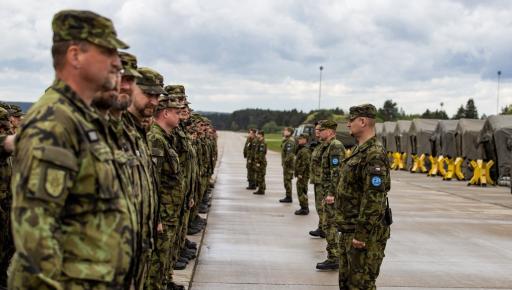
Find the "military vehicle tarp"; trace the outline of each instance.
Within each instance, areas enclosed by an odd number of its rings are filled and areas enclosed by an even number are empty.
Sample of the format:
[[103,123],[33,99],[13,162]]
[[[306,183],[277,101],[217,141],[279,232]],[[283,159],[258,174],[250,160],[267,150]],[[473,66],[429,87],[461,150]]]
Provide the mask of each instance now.
[[396,141],[394,136],[396,126],[396,122],[392,122],[388,121],[384,122],[383,129],[383,135],[385,143],[383,143],[384,146],[387,152],[396,152],[397,150]]
[[512,164],[512,115],[501,115],[497,116],[490,116],[486,121],[480,134],[479,142],[483,151],[483,160],[494,160],[497,171],[494,176],[495,180],[498,176],[498,181],[504,177],[510,177],[510,167]]
[[459,120],[440,120],[436,127],[433,137],[434,147],[435,151],[431,153],[435,156],[439,156],[442,155],[446,157],[456,157],[456,142],[455,138],[456,132],[456,128]]
[[456,130],[456,157],[463,157],[470,160],[475,160],[481,158],[482,152],[479,151],[479,142],[478,144],[479,137],[485,123],[485,120],[473,119],[460,119],[457,125]]
[[419,155],[424,154],[432,155],[432,145],[431,138],[439,121],[435,119],[413,119],[409,132],[411,148],[411,153]]

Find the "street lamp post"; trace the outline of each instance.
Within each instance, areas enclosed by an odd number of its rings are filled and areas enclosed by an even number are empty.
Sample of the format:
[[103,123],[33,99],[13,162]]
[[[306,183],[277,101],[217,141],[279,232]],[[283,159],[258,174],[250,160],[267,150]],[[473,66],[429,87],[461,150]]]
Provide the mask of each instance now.
[[318,105],[318,110],[320,110],[321,98],[322,82],[322,72],[324,68],[325,67],[321,66],[319,68],[320,72],[319,79],[319,88]]
[[498,79],[497,86],[497,115],[499,115],[499,102],[500,86],[500,82],[501,72],[499,69],[497,72]]

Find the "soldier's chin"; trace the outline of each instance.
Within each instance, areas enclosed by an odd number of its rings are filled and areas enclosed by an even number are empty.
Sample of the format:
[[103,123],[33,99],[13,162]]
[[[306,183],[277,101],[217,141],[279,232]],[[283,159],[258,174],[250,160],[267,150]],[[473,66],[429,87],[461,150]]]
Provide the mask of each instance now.
[[154,113],[154,108],[148,108],[146,107],[143,112],[144,113],[144,117],[147,118],[152,117]]

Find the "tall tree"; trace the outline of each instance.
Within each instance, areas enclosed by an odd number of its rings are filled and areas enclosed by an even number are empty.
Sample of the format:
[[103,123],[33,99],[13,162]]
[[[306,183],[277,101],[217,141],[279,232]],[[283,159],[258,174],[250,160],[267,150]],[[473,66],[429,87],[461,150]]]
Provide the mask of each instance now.
[[467,102],[465,108],[465,118],[476,119],[478,119],[478,113],[473,99],[471,97]]
[[384,121],[394,121],[398,119],[399,113],[398,108],[396,103],[391,100],[386,100],[383,105],[383,107],[378,109],[378,114],[380,118]]
[[452,119],[457,119],[466,118],[466,111],[463,105],[461,105],[458,109],[456,114],[454,115]]

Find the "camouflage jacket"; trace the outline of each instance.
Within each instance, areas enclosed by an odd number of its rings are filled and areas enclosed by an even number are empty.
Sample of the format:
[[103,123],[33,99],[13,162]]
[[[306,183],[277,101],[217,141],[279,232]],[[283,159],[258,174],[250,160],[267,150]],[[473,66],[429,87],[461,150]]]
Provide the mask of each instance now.
[[257,143],[255,145],[253,154],[254,156],[254,163],[257,164],[266,166],[267,162],[266,159],[267,150],[267,146],[264,140],[262,141],[257,141]]
[[321,166],[323,152],[327,148],[327,144],[323,142],[319,142],[315,147],[311,155],[310,172],[310,183],[315,184],[321,184],[322,180],[321,181],[322,175],[322,164]]
[[322,155],[321,160],[321,165],[322,171],[321,178],[321,182],[327,196],[334,196],[336,191],[336,187],[338,183],[340,175],[340,166],[341,162],[344,158],[345,154],[345,149],[343,145],[340,141],[333,137],[330,141],[325,141],[326,147]]
[[176,215],[176,211],[182,208],[184,201],[184,195],[181,177],[180,162],[178,155],[172,147],[172,137],[164,131],[156,122],[151,127],[148,136],[148,140],[152,158],[157,174],[157,191],[160,203],[159,212],[159,218],[161,223],[166,224],[175,222]]
[[5,203],[9,204],[11,199],[10,188],[10,184],[12,173],[12,160],[11,153],[5,152],[4,148],[4,144],[5,140],[8,135],[0,132],[0,192],[0,206]]
[[311,153],[310,149],[306,146],[302,145],[299,145],[298,147],[295,164],[295,175],[296,177],[301,176],[302,181],[308,182],[309,178],[310,170],[311,157]]
[[179,156],[179,166],[181,170],[179,176],[180,180],[183,184],[183,194],[186,198],[185,203],[191,198],[192,190],[192,181],[191,179],[194,174],[194,171],[198,169],[192,161],[196,152],[192,147],[192,142],[190,137],[185,131],[183,121],[179,127],[175,128],[171,133],[172,137],[172,147]]
[[12,180],[13,203],[12,214],[12,225],[15,244],[17,251],[12,262],[12,289],[30,289],[61,288],[60,281],[71,278],[98,281],[122,286],[129,270],[136,241],[135,231],[137,226],[135,210],[128,196],[131,190],[120,175],[120,165],[125,162],[110,139],[107,126],[90,106],[86,105],[70,87],[57,79],[27,114],[17,138],[15,155],[16,165]]
[[290,138],[285,138],[282,140],[281,149],[281,154],[282,166],[285,168],[293,170],[294,169],[295,155],[295,149],[296,145],[295,141],[293,137],[288,137]]
[[351,156],[346,158],[342,164],[341,177],[338,186],[335,200],[337,208],[338,219],[340,223],[339,227],[341,231],[355,231],[355,239],[361,241],[368,241],[369,236],[376,225],[381,224],[386,207],[386,203],[387,193],[390,189],[391,181],[390,179],[389,162],[382,144],[374,137],[365,143],[355,148]]
[[252,146],[251,148],[253,138],[247,137],[246,140],[243,151],[243,157],[247,159],[251,154]]

